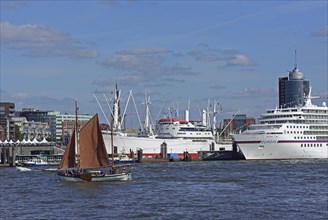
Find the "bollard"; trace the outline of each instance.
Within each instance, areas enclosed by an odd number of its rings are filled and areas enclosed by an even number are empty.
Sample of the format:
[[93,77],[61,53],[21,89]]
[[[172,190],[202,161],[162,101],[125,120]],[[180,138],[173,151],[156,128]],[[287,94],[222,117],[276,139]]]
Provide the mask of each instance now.
[[138,149],[137,154],[137,159],[138,163],[142,163],[143,154],[142,149]]

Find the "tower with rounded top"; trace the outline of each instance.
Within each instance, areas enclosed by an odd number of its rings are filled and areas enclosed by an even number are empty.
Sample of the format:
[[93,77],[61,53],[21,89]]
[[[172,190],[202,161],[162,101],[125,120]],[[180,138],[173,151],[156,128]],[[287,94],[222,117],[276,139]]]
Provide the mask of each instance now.
[[305,103],[305,97],[307,97],[309,93],[309,81],[305,80],[304,75],[299,69],[297,66],[296,57],[296,50],[295,53],[295,65],[293,69],[289,73],[288,77],[281,77],[278,79],[279,85],[279,106],[283,108],[297,106],[306,104]]

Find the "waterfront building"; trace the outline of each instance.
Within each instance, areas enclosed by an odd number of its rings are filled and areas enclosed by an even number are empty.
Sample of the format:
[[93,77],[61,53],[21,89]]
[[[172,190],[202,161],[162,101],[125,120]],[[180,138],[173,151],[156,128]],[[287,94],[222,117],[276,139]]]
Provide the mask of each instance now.
[[[65,145],[70,135],[75,124],[75,115],[63,114],[59,112],[55,111],[48,111],[40,110],[32,108],[23,108],[19,115],[21,118],[16,118],[16,122],[19,126],[21,131],[26,139],[41,139],[45,138],[55,142],[64,142]],[[79,127],[83,126],[85,123],[91,119],[91,116],[87,115],[78,115]],[[23,117],[27,120],[20,121]]]
[[304,80],[304,74],[297,68],[296,64],[293,70],[289,72],[289,76],[287,77],[280,77],[278,78],[279,88],[279,106],[283,108],[292,107],[303,105],[305,104],[305,97],[307,97],[309,93],[309,82],[308,80]]
[[51,137],[51,133],[49,124],[45,122],[41,122],[29,121],[24,117],[13,117],[13,120],[16,126],[18,126],[20,132],[23,136],[23,139],[26,140],[31,140],[35,139],[39,141],[41,141],[44,139],[48,139]]
[[[75,125],[76,115],[64,114],[59,114],[57,115],[56,116],[56,142],[61,141],[66,145],[72,132]],[[89,115],[78,115],[78,126],[81,127],[86,123],[93,117]]]
[[236,114],[238,115],[233,115],[233,118],[231,119],[224,119],[223,124],[223,129],[225,129],[223,135],[226,137],[230,135],[230,134],[242,132],[249,128],[250,125],[255,123],[255,118],[249,117],[248,117],[244,114]]
[[15,138],[15,128],[14,123],[11,118],[15,116],[15,105],[14,103],[6,102],[0,102],[0,127],[2,127],[2,133],[0,130],[0,139],[1,141],[8,140],[14,140]]
[[29,122],[34,121],[34,122],[46,123],[49,125],[50,132],[50,136],[47,138],[49,138],[53,141],[57,140],[56,139],[56,114],[59,114],[59,112],[49,111],[44,111],[32,108],[23,108],[19,115],[21,117],[25,117]]

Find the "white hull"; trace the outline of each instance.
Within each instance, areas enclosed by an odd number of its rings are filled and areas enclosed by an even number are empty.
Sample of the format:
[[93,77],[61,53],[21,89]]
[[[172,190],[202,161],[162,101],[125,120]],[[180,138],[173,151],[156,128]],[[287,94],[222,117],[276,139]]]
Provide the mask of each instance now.
[[61,180],[69,182],[104,182],[123,181],[127,181],[132,179],[131,174],[132,173],[123,173],[119,174],[107,174],[104,176],[92,176],[91,180],[84,180],[79,177],[70,176],[66,176],[58,175]]
[[254,136],[251,138],[247,135],[237,134],[239,135],[234,135],[234,139],[237,145],[240,149],[244,155],[247,160],[270,159],[324,159],[328,158],[328,141],[309,141],[291,140],[278,138],[279,136],[275,138],[263,137],[258,137]]
[[[208,150],[210,149],[210,145],[215,142],[212,140],[201,139],[203,140],[195,139],[181,139],[183,138],[175,139],[161,139],[150,137],[137,137],[125,136],[113,135],[113,144],[117,149],[117,153],[124,153],[128,154],[132,150],[135,154],[139,149],[143,149],[143,155],[147,157],[159,156],[161,152],[161,145],[166,142],[167,148],[167,154],[179,154],[180,158],[183,154],[183,152],[188,151],[188,153],[195,157],[197,156],[197,151]],[[103,135],[106,147],[108,153],[111,154],[111,135],[105,132]]]
[[25,172],[26,171],[33,171],[29,168],[17,166],[16,167],[17,171]]

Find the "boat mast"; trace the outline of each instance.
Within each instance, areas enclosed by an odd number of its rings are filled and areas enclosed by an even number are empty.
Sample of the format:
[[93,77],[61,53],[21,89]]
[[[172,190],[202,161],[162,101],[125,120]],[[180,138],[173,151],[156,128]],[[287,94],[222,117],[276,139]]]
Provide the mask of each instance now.
[[214,98],[213,103],[213,122],[212,129],[213,135],[216,139],[217,135],[217,131],[216,124],[217,123],[216,119],[217,119],[216,117],[218,112],[217,111],[217,103],[218,103]]
[[114,113],[113,117],[115,129],[115,131],[119,131],[121,130],[121,126],[119,118],[120,116],[120,89],[119,91],[116,83],[116,85],[114,95],[115,95],[114,99],[113,110],[113,115]]
[[114,152],[113,137],[113,114],[111,117],[111,126],[110,124],[111,133],[110,131],[111,137],[111,156],[112,160],[111,167],[112,165],[112,170],[114,170]]
[[79,145],[78,128],[79,130],[78,125],[78,111],[77,100],[75,100],[75,144],[76,160],[79,168],[80,164]]

